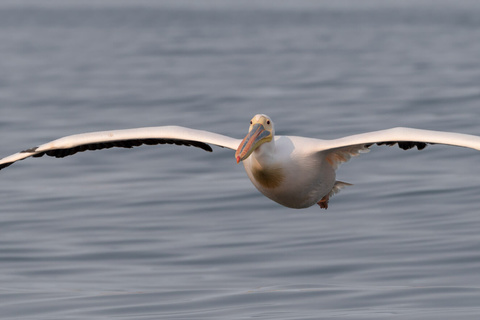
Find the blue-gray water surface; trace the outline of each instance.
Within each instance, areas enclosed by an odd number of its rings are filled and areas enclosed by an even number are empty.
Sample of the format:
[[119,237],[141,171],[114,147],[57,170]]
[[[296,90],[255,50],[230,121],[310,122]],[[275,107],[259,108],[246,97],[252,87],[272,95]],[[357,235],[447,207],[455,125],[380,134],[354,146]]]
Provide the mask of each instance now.
[[[161,146],[86,152],[62,159],[44,158],[24,160],[0,172],[0,313],[2,319],[474,319],[480,316],[480,154],[473,150],[435,145],[420,152],[379,146],[341,166],[336,178],[355,184],[334,197],[327,212],[315,207],[302,210],[287,209],[258,194],[231,150],[216,148],[212,154],[195,148]],[[480,4],[475,1],[227,1],[2,1],[0,5],[0,157],[70,134],[100,130],[176,124],[242,138],[254,113],[266,113],[275,121],[277,133],[327,139],[398,126],[450,131],[480,135]]]

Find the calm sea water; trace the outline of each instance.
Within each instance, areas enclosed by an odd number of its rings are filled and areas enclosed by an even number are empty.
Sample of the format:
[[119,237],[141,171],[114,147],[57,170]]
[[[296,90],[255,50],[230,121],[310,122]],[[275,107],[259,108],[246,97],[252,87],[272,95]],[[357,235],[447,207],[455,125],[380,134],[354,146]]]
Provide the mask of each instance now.
[[[23,161],[0,172],[0,314],[3,319],[476,319],[480,314],[480,154],[472,150],[434,145],[421,152],[380,147],[340,167],[338,179],[355,184],[334,197],[327,212],[315,207],[303,210],[286,209],[262,196],[254,189],[230,150],[215,148],[213,155],[193,148],[165,146],[83,153],[66,159],[39,158]],[[480,134],[480,5],[474,1],[352,1],[161,1],[0,1],[0,149],[2,157],[62,136],[87,131],[173,124],[209,130],[242,138],[254,113],[266,113],[275,120],[277,133],[327,138],[399,126]]]

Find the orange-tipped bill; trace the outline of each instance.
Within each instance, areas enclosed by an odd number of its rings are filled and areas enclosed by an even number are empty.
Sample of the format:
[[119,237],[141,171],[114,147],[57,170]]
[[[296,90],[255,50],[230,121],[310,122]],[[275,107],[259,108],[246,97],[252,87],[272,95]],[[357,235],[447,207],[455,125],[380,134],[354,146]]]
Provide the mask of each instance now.
[[237,163],[244,160],[249,157],[251,153],[263,143],[271,141],[272,135],[270,131],[266,130],[262,124],[257,123],[252,126],[250,131],[240,144],[236,151],[235,156]]

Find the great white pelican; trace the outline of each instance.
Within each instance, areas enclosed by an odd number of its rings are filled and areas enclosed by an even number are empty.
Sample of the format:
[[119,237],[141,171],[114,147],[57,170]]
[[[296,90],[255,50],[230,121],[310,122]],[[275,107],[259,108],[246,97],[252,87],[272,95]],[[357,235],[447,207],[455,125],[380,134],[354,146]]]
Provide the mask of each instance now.
[[17,153],[0,160],[0,170],[5,168],[18,161],[30,157],[40,157],[44,155],[60,158],[84,151],[117,147],[130,148],[141,145],[172,144],[197,147],[212,152],[210,144],[235,150],[236,163],[242,162],[249,178],[258,190],[273,201],[290,208],[306,208],[316,204],[327,210],[329,198],[350,183],[336,181],[336,170],[340,164],[363,152],[367,152],[372,145],[396,145],[405,150],[415,147],[420,150],[431,144],[442,144],[469,148],[480,150],[480,137],[466,134],[405,128],[401,127],[359,134],[331,140],[325,140],[293,136],[276,136],[272,119],[265,114],[257,114],[251,119],[248,132],[243,140],[205,131],[176,126],[166,126],[95,132],[71,135]]

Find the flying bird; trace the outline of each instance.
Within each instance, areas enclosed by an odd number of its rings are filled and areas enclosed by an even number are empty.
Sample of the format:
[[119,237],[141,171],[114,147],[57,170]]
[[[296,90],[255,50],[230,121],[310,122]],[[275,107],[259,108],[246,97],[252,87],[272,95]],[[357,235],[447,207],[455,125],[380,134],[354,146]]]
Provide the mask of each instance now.
[[0,160],[0,170],[5,168],[18,161],[30,157],[40,157],[45,155],[60,158],[72,155],[78,152],[116,147],[130,148],[142,145],[173,144],[197,147],[211,152],[214,145],[235,150],[236,163],[242,162],[248,176],[255,187],[268,198],[284,206],[292,208],[306,208],[316,204],[327,210],[330,197],[351,184],[336,180],[336,171],[339,165],[347,161],[352,157],[367,151],[374,145],[398,146],[404,150],[415,148],[421,150],[429,144],[442,144],[469,148],[480,150],[480,137],[466,134],[406,128],[401,127],[359,134],[331,140],[325,140],[294,136],[276,136],[272,119],[265,114],[257,114],[251,119],[247,135],[242,140],[206,131],[176,126],[164,126],[85,133],[67,136],[17,153]]

